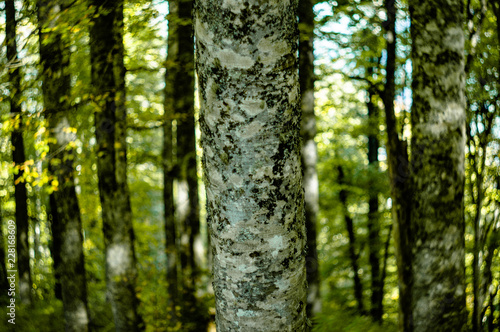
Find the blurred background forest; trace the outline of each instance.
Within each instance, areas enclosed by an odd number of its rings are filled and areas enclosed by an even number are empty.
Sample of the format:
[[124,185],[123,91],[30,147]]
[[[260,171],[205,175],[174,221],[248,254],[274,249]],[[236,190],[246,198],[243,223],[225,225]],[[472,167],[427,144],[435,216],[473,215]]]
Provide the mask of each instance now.
[[[321,311],[315,315],[315,331],[396,331],[398,312],[398,278],[392,237],[391,198],[386,147],[387,137],[386,111],[387,68],[393,68],[394,80],[394,110],[399,140],[410,140],[411,77],[412,73],[410,24],[407,0],[351,1],[338,0],[304,4],[314,7],[315,106],[319,208],[316,225],[318,261],[307,262],[319,270]],[[111,331],[115,329],[111,304],[107,296],[105,242],[98,176],[99,151],[94,116],[100,101],[91,69],[92,26],[99,16],[109,14],[86,1],[61,1],[58,23],[43,25],[43,16],[36,7],[51,1],[5,1],[0,6],[0,76],[0,171],[1,273],[6,273],[8,221],[24,216],[19,210],[25,208],[29,292],[17,301],[16,326],[19,331],[64,331],[64,317],[59,275],[55,271],[59,241],[54,234],[54,192],[61,192],[61,181],[49,167],[49,161],[62,152],[71,161],[80,214],[89,317],[92,331]],[[181,115],[167,115],[169,78],[166,68],[183,68],[168,58],[167,49],[177,52],[167,38],[172,25],[184,26],[191,21],[169,15],[168,0],[127,0],[123,3],[123,67],[127,117],[122,137],[126,146],[127,183],[131,206],[137,275],[135,290],[138,301],[137,315],[142,318],[146,331],[200,331],[201,326],[213,326],[214,305],[204,204],[205,198],[200,161],[201,149],[197,148],[197,183],[186,185],[188,175],[182,164],[186,147],[193,138]],[[464,0],[463,6],[466,41],[466,68],[467,121],[465,207],[467,304],[471,331],[499,331],[500,321],[500,166],[500,6],[497,0]],[[66,104],[69,124],[63,131],[70,140],[58,147],[52,139],[43,78],[51,76],[42,62],[44,45],[58,45],[51,33],[57,34],[70,53],[70,60],[55,81],[67,79],[68,90],[56,100]],[[176,237],[180,260],[173,268],[180,276],[176,279],[168,279],[168,228],[164,190],[167,177],[171,179]],[[182,223],[188,186],[198,191],[199,227]],[[16,195],[15,186],[26,188],[25,207]],[[388,55],[387,38],[395,40],[395,59]],[[6,307],[2,304],[0,330],[7,329]],[[181,293],[172,313],[172,285]],[[170,133],[171,155],[165,151],[165,133]],[[24,160],[14,161],[13,151],[19,151],[24,150]],[[394,8],[394,26],[389,25],[388,8]],[[15,21],[8,17],[8,3],[15,9]],[[6,284],[2,284],[0,299],[7,301]],[[182,277],[192,262],[196,262],[196,275],[192,270]],[[12,45],[12,23],[14,27],[15,53],[7,46]],[[23,142],[14,149],[13,141],[19,142],[19,134]],[[301,32],[307,31],[308,26],[298,25]],[[20,265],[24,257],[18,252]]]

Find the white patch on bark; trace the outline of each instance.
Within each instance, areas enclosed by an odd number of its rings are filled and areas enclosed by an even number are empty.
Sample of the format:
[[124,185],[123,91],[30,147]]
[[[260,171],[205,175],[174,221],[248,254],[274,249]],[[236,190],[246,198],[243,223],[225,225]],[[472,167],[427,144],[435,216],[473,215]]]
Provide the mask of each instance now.
[[244,56],[237,53],[230,49],[223,49],[215,53],[215,57],[220,60],[221,66],[225,67],[229,69],[242,69],[244,70],[249,69],[256,63],[252,58],[248,56]]
[[274,38],[263,38],[258,44],[257,46],[262,53],[260,58],[260,62],[264,64],[265,66],[269,66],[276,63],[279,59],[285,55],[290,53],[291,50],[289,45],[286,41],[282,40],[277,40]]
[[108,254],[106,255],[107,259],[107,263],[109,268],[110,274],[116,276],[120,276],[126,274],[131,262],[130,258],[128,254],[131,250],[127,244],[110,244],[107,250]]

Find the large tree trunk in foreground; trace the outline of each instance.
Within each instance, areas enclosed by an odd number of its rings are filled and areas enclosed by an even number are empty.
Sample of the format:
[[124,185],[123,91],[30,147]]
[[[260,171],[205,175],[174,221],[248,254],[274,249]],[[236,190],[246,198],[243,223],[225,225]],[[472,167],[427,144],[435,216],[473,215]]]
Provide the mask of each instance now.
[[243,3],[214,1],[198,1],[195,10],[195,32],[197,43],[198,74],[200,87],[202,143],[204,151],[204,165],[207,196],[207,211],[210,221],[212,246],[214,251],[214,288],[216,299],[216,324],[219,331],[304,331],[306,327],[306,275],[304,250],[306,241],[300,156],[300,120],[299,87],[296,55],[298,38],[295,1],[272,0],[264,3],[254,0]]
[[93,4],[97,9],[100,15],[95,17],[90,33],[92,79],[97,107],[95,115],[97,162],[100,197],[101,201],[106,258],[107,287],[115,322],[116,331],[137,331],[143,329],[142,321],[137,311],[138,301],[135,292],[135,286],[137,274],[134,247],[132,221],[129,201],[126,192],[119,191],[126,189],[126,173],[122,159],[126,157],[123,137],[124,133],[123,124],[118,123],[125,117],[123,106],[124,91],[119,74],[121,70],[114,65],[119,58],[122,47],[120,33],[123,3],[119,1],[114,2],[94,0]]
[[462,0],[414,0],[410,2],[413,74],[412,139],[412,180],[413,190],[411,220],[413,272],[412,311],[414,331],[462,331],[466,329],[467,313],[465,303],[464,215],[463,197],[464,193],[465,102],[464,91],[464,35],[462,29]]
[[321,311],[321,307],[319,273],[319,269],[316,238],[317,234],[316,230],[317,216],[319,208],[319,197],[318,178],[316,169],[317,157],[317,149],[314,139],[316,132],[316,122],[314,110],[315,103],[314,98],[314,56],[313,51],[314,29],[314,19],[313,4],[311,0],[299,0],[299,28],[300,32],[299,47],[299,78],[301,93],[302,123],[301,127],[302,145],[302,164],[304,176],[305,212],[305,218],[307,238],[307,251],[306,262],[308,289],[307,298],[307,316],[310,318]]
[[29,242],[28,235],[29,223],[26,186],[22,179],[24,171],[21,167],[26,161],[25,156],[22,123],[22,112],[20,103],[21,93],[21,74],[19,68],[16,38],[16,14],[14,1],[5,1],[6,25],[6,35],[7,55],[9,71],[10,91],[10,110],[14,125],[11,137],[13,153],[13,161],[16,168],[18,168],[18,172],[14,174],[15,196],[16,208],[15,212],[16,220],[16,242],[19,296],[22,304],[31,304],[31,297],[32,285],[30,271],[30,263]]
[[82,226],[79,206],[74,181],[73,151],[67,147],[74,140],[69,121],[70,116],[69,111],[70,84],[69,65],[69,37],[64,35],[65,31],[56,28],[64,22],[61,17],[64,7],[61,1],[40,0],[38,4],[38,10],[40,41],[40,58],[43,69],[43,85],[44,113],[48,123],[50,155],[49,170],[52,176],[58,180],[59,185],[52,195],[56,203],[51,213],[57,216],[53,221],[61,224],[53,225],[58,231],[53,231],[54,241],[59,243],[60,254],[58,255],[60,259],[56,267],[57,273],[60,278],[64,313],[66,326],[66,331],[88,331],[89,318],[87,306],[87,294],[84,264]]

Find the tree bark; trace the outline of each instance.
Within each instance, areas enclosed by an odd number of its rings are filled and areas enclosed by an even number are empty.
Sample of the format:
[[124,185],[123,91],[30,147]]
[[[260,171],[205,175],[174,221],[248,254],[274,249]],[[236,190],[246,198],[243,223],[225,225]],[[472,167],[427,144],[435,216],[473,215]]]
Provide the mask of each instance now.
[[299,80],[301,92],[301,103],[302,115],[301,134],[303,142],[302,151],[302,163],[304,178],[305,212],[305,218],[307,238],[307,251],[306,262],[308,289],[307,292],[307,305],[306,309],[308,318],[312,318],[313,316],[321,311],[321,307],[319,273],[319,265],[316,239],[317,233],[316,228],[319,205],[319,197],[318,178],[316,169],[317,157],[317,148],[314,139],[316,132],[316,122],[314,110],[315,103],[314,96],[314,81],[315,83],[313,46],[314,34],[314,19],[313,4],[311,0],[300,0],[298,9],[299,29],[300,33],[299,44]]
[[6,35],[7,55],[9,71],[10,91],[10,110],[14,125],[11,137],[13,153],[13,161],[15,166],[19,170],[14,175],[15,196],[16,208],[15,212],[17,229],[16,233],[18,280],[20,300],[24,304],[31,304],[32,298],[32,285],[30,271],[29,237],[28,232],[29,226],[29,222],[27,200],[27,192],[24,180],[22,180],[24,171],[22,167],[26,160],[25,156],[22,123],[22,111],[20,102],[21,94],[21,74],[19,68],[16,37],[16,14],[14,1],[5,1],[6,25]]
[[100,16],[94,17],[90,35],[92,76],[92,83],[94,87],[94,98],[97,108],[95,116],[98,178],[102,212],[106,257],[106,265],[107,287],[114,317],[116,331],[138,331],[144,328],[141,318],[138,313],[137,309],[139,302],[135,292],[135,286],[137,275],[131,211],[126,182],[126,154],[125,127],[123,123],[126,115],[124,105],[125,96],[123,74],[123,48],[121,35],[123,15],[123,1],[112,2],[108,1],[94,0],[93,3]]
[[211,241],[214,252],[214,288],[216,300],[216,324],[219,331],[304,331],[306,327],[306,274],[304,249],[306,240],[300,155],[300,113],[298,71],[296,55],[298,38],[295,1],[270,0],[264,3],[254,0],[244,2],[196,1],[195,10],[195,32],[197,43],[197,67],[200,90],[200,125],[202,132],[203,161],[207,194],[207,209],[211,230]]
[[[357,304],[357,308],[360,315],[365,313],[363,298],[363,288],[361,280],[359,273],[359,268],[358,259],[359,255],[356,251],[356,234],[355,234],[353,221],[349,214],[348,207],[347,199],[348,191],[344,188],[342,188],[339,193],[339,199],[341,203],[343,212],[346,229],[348,234],[349,244],[349,255],[351,262],[351,266],[353,271],[354,281],[354,293]],[[345,186],[345,177],[344,172],[342,166],[338,166],[338,184],[341,186]]]
[[464,41],[462,13],[462,2],[458,0],[432,0],[414,1],[410,2],[413,71],[412,141],[412,182],[413,190],[411,219],[413,270],[412,314],[415,331],[463,331],[466,327],[464,237],[464,207],[463,203],[465,170],[464,165],[465,128],[464,61]]
[[87,293],[84,263],[82,227],[80,212],[74,181],[73,150],[68,146],[75,138],[71,132],[69,108],[70,84],[69,63],[70,59],[69,48],[69,36],[57,28],[63,23],[62,12],[66,9],[63,1],[38,0],[38,7],[40,60],[43,70],[43,82],[42,86],[44,105],[44,114],[48,124],[50,157],[49,164],[49,172],[59,183],[52,197],[55,203],[55,210],[50,212],[56,215],[55,221],[61,225],[52,225],[58,230],[52,233],[56,236],[55,242],[60,244],[60,261],[56,268],[60,279],[66,331],[88,331],[89,317],[87,305]]

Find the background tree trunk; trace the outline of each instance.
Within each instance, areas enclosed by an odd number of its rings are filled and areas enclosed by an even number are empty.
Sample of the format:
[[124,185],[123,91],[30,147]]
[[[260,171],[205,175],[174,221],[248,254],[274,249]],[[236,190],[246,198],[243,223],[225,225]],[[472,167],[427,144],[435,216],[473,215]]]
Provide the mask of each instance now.
[[201,127],[208,215],[211,229],[211,241],[214,252],[214,288],[216,300],[216,324],[219,331],[252,331],[265,329],[271,331],[304,331],[306,327],[306,291],[305,246],[306,241],[300,156],[300,113],[298,71],[296,55],[298,37],[295,1],[270,0],[264,6],[259,0],[244,2],[196,1],[195,14],[195,32],[197,43],[197,60],[201,107],[200,122]]
[[[367,225],[368,231],[368,239],[369,261],[371,269],[371,304],[370,313],[374,321],[378,322],[382,322],[383,306],[383,287],[382,274],[380,270],[380,252],[381,248],[380,235],[379,206],[378,189],[370,185],[369,198],[369,208]],[[373,102],[375,94],[370,87],[368,93],[368,103],[367,103],[369,127],[368,144],[368,161],[371,169],[374,173],[378,171],[378,156],[379,142],[378,138],[379,128],[379,114],[378,109]]]
[[316,169],[317,157],[317,148],[314,139],[316,132],[316,120],[314,110],[315,103],[314,94],[314,81],[315,83],[313,46],[314,34],[314,19],[313,4],[311,0],[300,0],[298,11],[300,37],[299,40],[299,80],[301,92],[302,123],[301,128],[301,134],[303,142],[302,153],[302,164],[304,176],[305,208],[305,218],[307,238],[307,247],[306,262],[308,289],[307,300],[307,316],[310,318],[321,311],[321,307],[319,273],[319,265],[316,240],[317,233],[316,230],[317,216],[319,208],[319,190],[318,178]]
[[13,130],[11,136],[13,155],[13,162],[19,171],[14,176],[16,211],[15,210],[17,232],[16,230],[17,260],[19,294],[22,304],[31,304],[32,290],[29,244],[29,222],[27,200],[27,192],[23,177],[24,170],[20,167],[26,162],[24,149],[22,112],[20,103],[21,93],[21,74],[19,68],[16,37],[16,14],[14,1],[5,1],[6,25],[6,35],[7,55],[9,70],[10,92],[10,109],[12,118],[14,122]]
[[410,174],[409,165],[407,143],[399,138],[397,122],[394,109],[395,90],[396,50],[396,32],[395,28],[396,16],[396,6],[394,0],[386,0],[384,3],[387,15],[387,21],[383,23],[386,33],[387,52],[386,77],[383,98],[386,120],[387,133],[388,137],[387,143],[388,165],[391,185],[392,213],[396,260],[398,269],[399,303],[399,331],[412,332],[411,295],[411,268],[412,264],[410,234],[409,228],[410,220],[410,209],[411,193],[409,185]]
[[[358,261],[359,255],[356,251],[356,234],[354,230],[354,226],[353,221],[349,214],[347,198],[348,192],[345,188],[342,188],[339,193],[339,199],[341,203],[343,212],[346,229],[348,234],[349,244],[349,257],[351,261],[351,266],[353,271],[354,281],[354,294],[357,304],[357,309],[360,314],[364,314],[365,310],[363,300],[363,288],[361,280],[359,273],[359,266]],[[341,187],[345,185],[345,177],[343,167],[339,165],[338,170],[338,183]]]
[[94,0],[93,4],[98,11],[99,16],[94,18],[94,23],[90,32],[92,79],[97,109],[95,116],[98,178],[102,212],[106,257],[106,267],[107,287],[114,317],[116,331],[138,331],[143,329],[142,320],[137,311],[138,301],[135,292],[136,275],[137,275],[134,249],[132,219],[128,194],[119,190],[126,190],[126,147],[124,138],[125,128],[122,122],[126,114],[124,108],[124,84],[119,61],[123,47],[121,38],[123,2],[116,2]]
[[197,251],[202,247],[200,233],[200,216],[198,192],[198,180],[196,158],[195,118],[194,109],[194,46],[192,22],[193,0],[170,0],[169,5],[169,29],[167,69],[167,83],[166,87],[170,104],[167,121],[171,121],[172,114],[176,121],[176,130],[177,196],[175,209],[179,227],[180,262],[182,274],[182,282],[183,314],[189,323],[184,328],[196,331],[206,328],[196,298],[196,285],[199,274],[201,254]]
[[[61,225],[54,225],[58,231],[52,233],[56,236],[55,242],[60,243],[60,261],[57,265],[58,274],[60,278],[64,313],[66,326],[66,331],[88,331],[89,317],[87,306],[87,290],[84,263],[82,226],[79,206],[74,181],[73,152],[68,146],[74,139],[69,121],[70,116],[69,111],[70,84],[69,65],[70,57],[68,36],[64,36],[62,31],[56,28],[64,22],[61,16],[64,9],[62,1],[47,1],[39,0],[38,5],[40,61],[43,68],[43,85],[44,113],[48,123],[49,138],[51,142],[49,146],[50,150],[49,170],[59,184],[52,197],[56,204],[55,210],[50,212],[58,216],[54,219]],[[55,29],[45,33],[44,29]]]
[[464,39],[461,1],[424,0],[420,1],[410,1],[413,77],[412,88],[413,92],[412,121],[412,152],[413,190],[411,220],[413,271],[412,312],[415,331],[465,331],[467,316],[465,304],[464,207],[463,201],[465,172],[464,163],[465,130],[464,57]]

